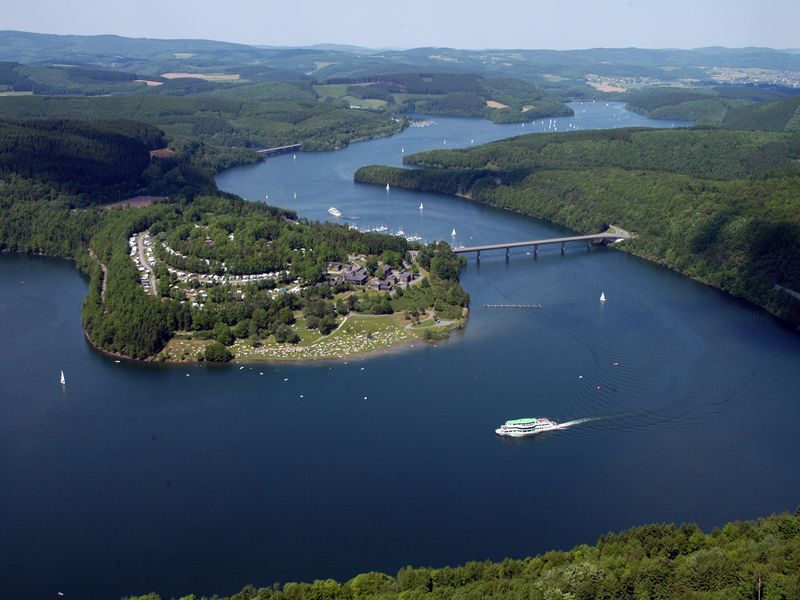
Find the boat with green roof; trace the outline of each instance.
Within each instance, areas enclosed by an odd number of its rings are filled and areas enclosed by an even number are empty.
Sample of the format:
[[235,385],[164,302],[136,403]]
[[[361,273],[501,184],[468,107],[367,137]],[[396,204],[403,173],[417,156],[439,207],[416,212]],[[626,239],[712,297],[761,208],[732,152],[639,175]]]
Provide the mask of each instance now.
[[507,421],[495,431],[497,435],[512,437],[524,437],[560,428],[559,424],[546,418],[521,418]]

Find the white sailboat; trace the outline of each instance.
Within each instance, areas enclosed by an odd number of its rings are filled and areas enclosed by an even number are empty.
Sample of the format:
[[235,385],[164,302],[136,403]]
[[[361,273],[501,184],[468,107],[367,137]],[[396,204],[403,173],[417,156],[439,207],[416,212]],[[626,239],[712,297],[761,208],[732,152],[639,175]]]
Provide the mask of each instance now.
[[297,198],[297,194],[295,191],[293,194],[293,198],[295,199]]
[[66,381],[65,380],[65,376],[63,370],[61,370],[60,375],[60,383],[61,385],[65,385]]
[[606,302],[606,298],[604,292],[601,292],[600,301],[601,302]]
[[456,232],[456,231],[454,227],[451,232],[451,236],[454,237],[457,235]]
[[421,202],[418,208],[420,209],[418,210],[423,210],[424,208],[423,203]]
[[390,189],[390,185],[387,181],[386,187],[386,191],[389,191]]

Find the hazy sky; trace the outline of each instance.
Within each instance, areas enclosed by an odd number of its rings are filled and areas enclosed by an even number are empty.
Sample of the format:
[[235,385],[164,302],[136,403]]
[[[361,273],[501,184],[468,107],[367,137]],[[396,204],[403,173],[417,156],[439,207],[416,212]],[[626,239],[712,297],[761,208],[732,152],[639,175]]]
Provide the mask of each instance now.
[[800,0],[402,0],[398,2],[371,0],[134,0],[7,0],[0,14],[0,28],[49,33],[95,34],[110,33],[134,37],[201,38],[269,45],[304,45],[327,42],[382,47],[445,46],[463,48],[511,48],[666,47],[688,48],[713,45],[800,48]]

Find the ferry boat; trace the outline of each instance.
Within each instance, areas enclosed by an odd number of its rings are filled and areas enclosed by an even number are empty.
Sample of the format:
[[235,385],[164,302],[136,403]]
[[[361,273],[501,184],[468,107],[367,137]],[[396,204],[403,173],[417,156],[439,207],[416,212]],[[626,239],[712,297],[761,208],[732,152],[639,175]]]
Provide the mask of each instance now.
[[510,420],[494,431],[498,436],[521,437],[533,435],[547,431],[558,429],[558,423],[545,418],[522,418],[518,419]]
[[338,209],[334,207],[330,207],[328,210],[329,214],[330,214],[336,217],[341,217],[342,215],[341,211]]

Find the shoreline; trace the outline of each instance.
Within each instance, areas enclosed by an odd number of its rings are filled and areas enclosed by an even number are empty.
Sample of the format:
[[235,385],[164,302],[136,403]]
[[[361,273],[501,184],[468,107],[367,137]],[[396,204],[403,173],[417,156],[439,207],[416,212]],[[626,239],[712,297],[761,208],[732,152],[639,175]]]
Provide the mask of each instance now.
[[441,342],[448,342],[454,331],[461,330],[466,323],[466,318],[461,322],[438,330],[447,333],[447,336],[428,341],[421,336],[417,336],[412,339],[407,339],[388,346],[334,357],[307,357],[291,359],[283,358],[266,358],[259,360],[251,358],[234,358],[226,362],[217,362],[193,359],[189,360],[158,359],[153,356],[142,359],[132,357],[97,346],[91,339],[82,324],[82,331],[85,340],[92,350],[113,359],[142,364],[165,365],[170,367],[182,365],[201,365],[218,366],[235,365],[294,364],[321,364],[327,362],[341,362],[341,361],[376,358],[380,356],[397,353],[404,350],[416,349],[418,347],[435,347]]
[[[642,253],[637,252],[623,245],[611,244],[603,244],[603,246],[620,251],[685,277],[689,280],[706,286],[731,298],[758,309],[775,319],[777,323],[796,334],[800,334],[800,326],[796,326],[792,323],[767,309],[767,308],[742,296],[738,296],[706,280],[693,276],[686,272],[673,268],[657,259]],[[553,226],[565,228],[569,232],[579,235],[587,234],[570,229],[566,225],[540,217],[522,210],[473,199],[471,194],[456,192],[449,194],[441,191],[442,194],[496,209],[525,216]],[[423,189],[413,189],[398,183],[394,186],[411,192],[434,193]],[[361,180],[359,183],[369,185],[380,185],[380,184]],[[631,240],[636,238],[632,235]]]

